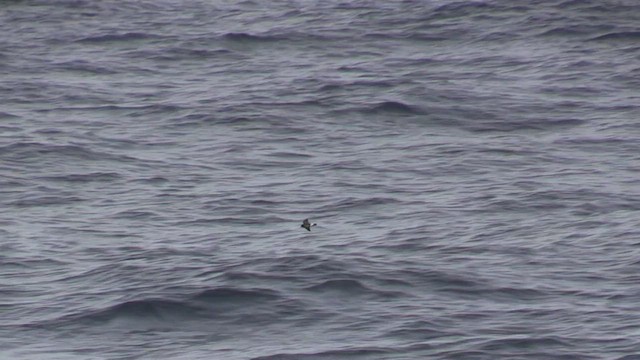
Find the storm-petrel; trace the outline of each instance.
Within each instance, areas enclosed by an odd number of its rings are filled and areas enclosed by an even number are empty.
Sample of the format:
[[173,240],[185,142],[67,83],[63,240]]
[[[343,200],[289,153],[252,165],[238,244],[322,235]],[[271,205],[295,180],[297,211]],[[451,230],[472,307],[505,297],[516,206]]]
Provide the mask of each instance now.
[[311,224],[308,219],[304,219],[303,222],[301,226],[309,231],[311,231],[311,227],[318,225],[315,223]]

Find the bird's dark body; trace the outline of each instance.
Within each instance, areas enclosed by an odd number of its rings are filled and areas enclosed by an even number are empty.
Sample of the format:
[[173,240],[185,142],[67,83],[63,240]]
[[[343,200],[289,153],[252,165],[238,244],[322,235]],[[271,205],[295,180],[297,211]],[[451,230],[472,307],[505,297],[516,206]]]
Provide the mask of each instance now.
[[302,225],[300,226],[306,229],[306,230],[311,231],[311,227],[318,225],[315,223],[311,224],[308,219],[304,219]]

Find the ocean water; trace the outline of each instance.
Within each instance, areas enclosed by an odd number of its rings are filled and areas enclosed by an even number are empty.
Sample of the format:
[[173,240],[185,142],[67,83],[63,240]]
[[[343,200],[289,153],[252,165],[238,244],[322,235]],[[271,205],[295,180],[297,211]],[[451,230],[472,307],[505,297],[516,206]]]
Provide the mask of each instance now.
[[[640,359],[640,5],[634,0],[464,1],[192,1],[36,0],[0,2],[0,359],[218,359],[241,360],[396,359]],[[299,227],[305,217],[319,224],[309,232]]]

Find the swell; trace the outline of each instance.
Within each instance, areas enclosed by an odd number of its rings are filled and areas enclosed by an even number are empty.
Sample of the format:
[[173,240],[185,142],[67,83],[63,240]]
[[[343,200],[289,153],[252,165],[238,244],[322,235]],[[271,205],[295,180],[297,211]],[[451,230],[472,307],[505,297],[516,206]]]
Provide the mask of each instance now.
[[314,293],[330,293],[347,298],[354,296],[372,295],[386,298],[397,297],[401,297],[407,295],[406,293],[399,291],[393,291],[378,289],[365,285],[362,281],[351,279],[330,279],[307,287],[302,289]]
[[52,176],[46,176],[39,178],[47,181],[58,182],[82,183],[99,182],[110,182],[123,178],[120,174],[113,172],[92,172],[94,173],[78,174],[72,174]]
[[364,358],[368,359],[373,358],[378,358],[396,352],[393,348],[381,347],[348,347],[341,349],[327,350],[315,352],[280,353],[276,354],[262,356],[251,358],[251,360],[288,360],[305,359],[309,360],[316,359],[339,359],[346,358],[353,359]]
[[366,115],[417,115],[422,114],[425,112],[417,106],[408,104],[400,101],[383,101],[381,102],[366,104],[354,107],[349,107],[333,111],[337,114],[360,113]]
[[[258,34],[253,34],[245,32],[231,32],[225,33],[220,36],[221,39],[231,43],[238,43],[253,44],[268,43],[290,41],[299,41],[330,40],[325,36],[302,32],[291,31],[286,33]],[[334,35],[333,39],[337,39]]]
[[640,40],[640,31],[624,31],[620,32],[613,32],[598,36],[588,39],[594,41],[608,41],[615,40],[626,41],[624,40],[635,41]]
[[126,42],[131,41],[152,39],[159,38],[159,36],[145,33],[135,32],[128,32],[124,33],[118,33],[98,35],[84,37],[77,40],[76,41],[81,43],[98,44],[110,42]]
[[258,35],[240,32],[231,32],[223,35],[222,37],[223,39],[235,42],[269,42],[283,40],[285,39],[281,37],[273,35]]
[[75,145],[58,145],[35,142],[16,142],[14,143],[0,147],[0,156],[6,159],[10,159],[14,161],[18,161],[41,160],[43,156],[49,156],[56,157],[60,159],[68,158],[89,161],[112,160],[120,162],[129,162],[135,159],[125,155],[115,155],[110,153],[97,151],[90,149],[85,146]]
[[292,299],[284,299],[276,292],[272,290],[259,288],[247,289],[228,287],[222,287],[200,291],[186,296],[174,295],[168,295],[121,301],[102,308],[82,310],[38,323],[28,324],[24,326],[54,328],[61,326],[97,326],[110,323],[116,324],[134,322],[138,326],[173,326],[176,322],[194,320],[202,320],[213,321],[222,320],[235,322],[242,321],[253,321],[263,319],[273,319],[296,307]]

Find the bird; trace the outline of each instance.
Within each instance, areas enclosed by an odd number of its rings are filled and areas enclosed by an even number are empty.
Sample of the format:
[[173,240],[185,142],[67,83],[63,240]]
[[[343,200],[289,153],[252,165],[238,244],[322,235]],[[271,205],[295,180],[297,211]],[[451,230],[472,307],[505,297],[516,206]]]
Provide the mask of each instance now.
[[304,219],[301,226],[309,231],[311,231],[311,227],[318,225],[315,223],[310,223],[308,219]]

